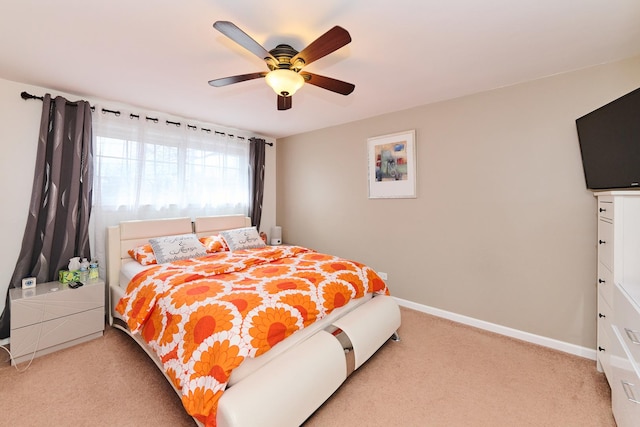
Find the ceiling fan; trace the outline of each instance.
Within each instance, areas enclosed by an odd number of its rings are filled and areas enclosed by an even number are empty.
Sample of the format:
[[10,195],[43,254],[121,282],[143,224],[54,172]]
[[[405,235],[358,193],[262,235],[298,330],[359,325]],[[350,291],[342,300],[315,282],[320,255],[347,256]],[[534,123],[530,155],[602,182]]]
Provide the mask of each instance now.
[[277,110],[286,110],[292,108],[292,95],[306,83],[312,84],[327,90],[344,95],[350,94],[356,88],[353,84],[327,77],[303,71],[302,68],[350,43],[351,38],[348,32],[340,26],[335,26],[299,52],[287,44],[279,44],[273,50],[268,51],[233,23],[228,21],[218,21],[213,24],[213,27],[238,44],[265,61],[269,71],[245,74],[215,79],[208,82],[211,86],[218,87],[264,77],[268,85],[272,87],[278,96],[277,101]]

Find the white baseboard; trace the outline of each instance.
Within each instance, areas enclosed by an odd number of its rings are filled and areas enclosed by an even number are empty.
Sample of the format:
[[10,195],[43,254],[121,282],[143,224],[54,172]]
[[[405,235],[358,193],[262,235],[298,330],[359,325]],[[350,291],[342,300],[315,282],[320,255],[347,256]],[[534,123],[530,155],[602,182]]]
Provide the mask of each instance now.
[[394,297],[397,303],[401,306],[453,321],[517,339],[557,350],[589,359],[596,360],[596,353],[595,349],[587,348],[546,337],[537,335],[511,328],[484,321],[458,314]]

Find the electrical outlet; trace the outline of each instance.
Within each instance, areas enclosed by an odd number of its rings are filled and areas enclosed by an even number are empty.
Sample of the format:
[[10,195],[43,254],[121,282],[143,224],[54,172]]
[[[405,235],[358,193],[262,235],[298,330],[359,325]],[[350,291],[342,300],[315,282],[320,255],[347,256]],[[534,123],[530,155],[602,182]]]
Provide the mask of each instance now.
[[386,280],[384,281],[388,280],[388,276],[387,273],[383,272],[378,272],[377,274],[379,275],[381,279]]

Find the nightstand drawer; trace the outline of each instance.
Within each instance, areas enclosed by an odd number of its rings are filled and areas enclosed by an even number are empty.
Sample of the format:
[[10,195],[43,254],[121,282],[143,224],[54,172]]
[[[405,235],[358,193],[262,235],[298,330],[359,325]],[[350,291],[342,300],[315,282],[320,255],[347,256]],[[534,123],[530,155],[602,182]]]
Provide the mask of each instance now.
[[85,337],[95,338],[94,334],[101,335],[104,329],[104,309],[101,307],[83,312],[20,328],[11,330],[11,350],[14,360],[26,355],[31,356],[37,346],[38,352],[36,356],[52,352],[46,350],[51,347],[55,349],[67,347],[69,342]]
[[[18,295],[22,295],[22,289],[11,290],[12,294],[11,309],[11,329],[19,328],[62,317],[100,307],[104,308],[104,281],[88,283],[78,289],[69,289],[68,285],[57,282],[45,283],[36,287],[37,292],[36,296],[18,298]],[[59,289],[52,292],[51,289]]]
[[76,289],[71,289],[68,285],[57,282],[50,282],[38,284],[35,289],[10,289],[11,319],[10,346],[14,364],[102,336],[105,323],[105,284],[103,280],[97,279],[88,282]]

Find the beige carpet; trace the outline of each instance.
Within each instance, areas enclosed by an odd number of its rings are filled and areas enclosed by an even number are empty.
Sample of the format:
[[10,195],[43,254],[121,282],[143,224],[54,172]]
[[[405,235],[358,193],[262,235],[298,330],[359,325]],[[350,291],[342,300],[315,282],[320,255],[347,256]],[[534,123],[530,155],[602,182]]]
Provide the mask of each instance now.
[[[401,343],[389,342],[368,362],[351,376],[339,391],[305,423],[305,427],[358,426],[524,426],[600,427],[615,426],[610,407],[610,392],[604,376],[596,371],[595,362],[504,337],[403,308],[402,312]],[[194,426],[184,411],[177,396],[155,366],[128,336],[109,328],[103,338],[36,359],[26,372],[20,372],[4,363],[0,363],[0,426]],[[0,350],[0,361],[6,360],[6,354]]]

